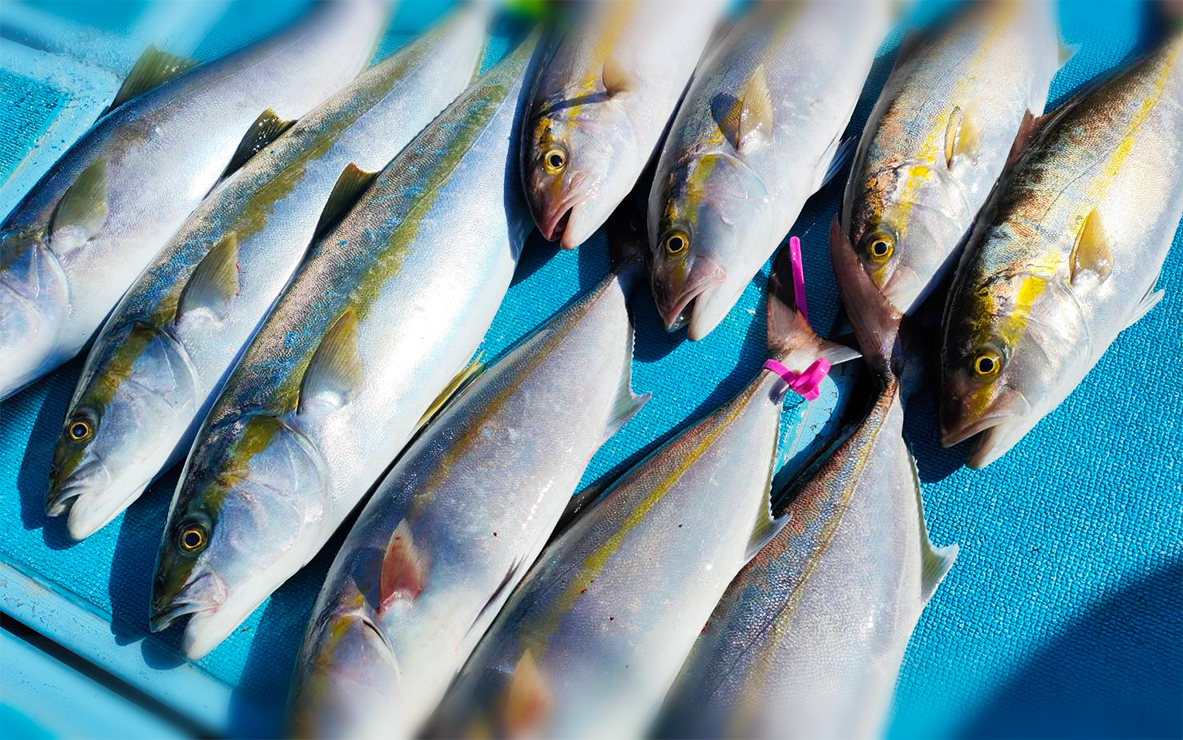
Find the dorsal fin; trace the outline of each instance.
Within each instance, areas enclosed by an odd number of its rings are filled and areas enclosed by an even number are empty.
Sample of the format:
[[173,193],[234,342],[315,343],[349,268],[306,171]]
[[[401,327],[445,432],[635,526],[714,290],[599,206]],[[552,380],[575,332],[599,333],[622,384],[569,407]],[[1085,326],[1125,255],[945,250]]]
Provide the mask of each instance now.
[[427,564],[415,545],[409,525],[404,518],[397,526],[388,541],[382,561],[379,590],[379,610],[385,609],[397,599],[415,600],[424,588]]
[[927,37],[925,33],[915,29],[909,29],[905,33],[898,47],[891,72],[894,72],[907,62],[915,53],[920,47]]
[[354,163],[350,163],[344,169],[338,178],[327,200],[316,227],[312,240],[317,241],[334,226],[352,206],[377,175],[360,169]]
[[515,578],[521,570],[523,563],[524,556],[521,556],[512,563],[501,581],[493,591],[469,627],[468,633],[472,633],[473,629],[480,629],[479,634],[484,632],[485,625],[480,624],[487,617],[491,618],[495,616],[500,607],[499,601],[511,590],[511,586],[515,584]]
[[1112,270],[1112,252],[1098,210],[1094,207],[1086,217],[1079,232],[1069,259],[1069,264],[1072,284],[1076,285],[1085,272],[1091,272],[1102,281],[1108,278]]
[[238,294],[240,286],[238,264],[238,240],[236,232],[232,231],[222,237],[201,260],[181,292],[176,311],[176,317],[178,321],[188,314],[200,309],[205,309],[219,321],[224,320],[233,300]]
[[294,120],[282,121],[272,108],[266,108],[250,126],[230,160],[222,176],[227,177],[239,169],[243,164],[294,125]]
[[165,52],[150,44],[134,65],[105,113],[118,107],[129,100],[174,78],[196,65],[198,61]]
[[916,499],[920,531],[921,557],[921,603],[927,603],[956,560],[960,547],[955,544],[939,548],[935,548],[929,539],[918,472],[915,461],[909,450],[907,458],[911,468]]
[[514,738],[533,736],[544,722],[551,709],[552,697],[545,680],[535,661],[531,650],[527,648],[523,653],[516,666],[510,680],[505,706],[504,725],[505,734],[509,737]]
[[771,134],[773,122],[772,102],[766,79],[765,67],[762,63],[756,68],[745,87],[736,124],[735,143],[737,149],[742,150],[752,147],[755,139],[768,138]]
[[362,381],[363,373],[357,347],[357,329],[358,317],[351,307],[343,313],[326,333],[314,354],[302,378],[299,394],[298,413],[305,413],[313,400],[320,399],[328,401],[333,407],[338,408],[348,402]]
[[66,191],[58,203],[51,224],[51,235],[68,227],[76,228],[85,240],[93,237],[101,228],[105,222],[109,213],[107,183],[106,158],[99,158],[86,168]]
[[433,420],[459,393],[461,389],[474,379],[485,369],[481,361],[483,353],[479,353],[476,357],[450,381],[446,387],[440,392],[420,418],[415,427],[415,434]]
[[634,86],[634,82],[627,69],[613,55],[604,64],[602,70],[602,82],[609,97],[613,97],[630,92]]

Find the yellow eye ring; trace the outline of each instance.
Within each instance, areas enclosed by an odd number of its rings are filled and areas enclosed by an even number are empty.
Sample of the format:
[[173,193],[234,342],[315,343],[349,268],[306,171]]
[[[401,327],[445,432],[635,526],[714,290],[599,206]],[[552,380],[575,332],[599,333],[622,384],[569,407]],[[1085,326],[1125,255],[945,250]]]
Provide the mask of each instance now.
[[686,251],[689,245],[689,238],[685,233],[677,231],[668,235],[664,242],[664,247],[667,254],[671,256],[675,256]]
[[990,378],[996,376],[1001,371],[1002,361],[1000,355],[995,351],[986,349],[978,352],[973,361],[973,371],[978,378]]
[[71,422],[67,428],[67,435],[73,441],[84,441],[90,438],[93,434],[94,430],[92,424],[87,420],[82,417]]
[[867,256],[873,261],[880,264],[885,262],[890,259],[894,252],[894,240],[892,236],[882,231],[877,231],[869,235],[865,240]]
[[181,550],[188,553],[194,553],[204,548],[207,540],[207,536],[204,527],[197,525],[190,525],[181,530],[178,536],[178,545]]
[[551,148],[544,154],[542,162],[544,170],[551,174],[557,174],[563,171],[567,163],[566,155],[564,151],[558,148]]

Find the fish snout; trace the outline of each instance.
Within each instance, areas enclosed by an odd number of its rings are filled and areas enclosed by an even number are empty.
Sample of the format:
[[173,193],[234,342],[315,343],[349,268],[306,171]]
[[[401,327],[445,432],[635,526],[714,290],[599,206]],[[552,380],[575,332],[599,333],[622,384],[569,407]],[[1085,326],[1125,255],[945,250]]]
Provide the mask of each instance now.
[[46,497],[45,510],[48,516],[61,516],[71,509],[77,498],[85,494],[99,494],[110,484],[110,476],[104,464],[99,459],[90,459],[76,466],[68,473],[63,475],[61,464],[55,460],[51,465],[49,476],[49,486]]
[[150,618],[150,627],[153,632],[161,632],[182,616],[216,612],[226,601],[228,590],[224,582],[216,573],[206,571],[187,583],[173,596],[169,597],[166,584],[161,581],[159,574],[154,587],[154,596]]
[[727,273],[720,264],[710,257],[697,257],[691,264],[688,271],[683,265],[678,265],[673,269],[661,271],[654,270],[652,280],[652,290],[658,312],[668,331],[676,331],[687,324],[693,311],[695,299],[712,287],[722,284]]
[[583,189],[586,177],[583,173],[574,173],[556,188],[540,183],[531,188],[528,199],[531,212],[542,236],[549,241],[562,241],[563,248],[571,248],[564,237],[575,211],[585,200]]

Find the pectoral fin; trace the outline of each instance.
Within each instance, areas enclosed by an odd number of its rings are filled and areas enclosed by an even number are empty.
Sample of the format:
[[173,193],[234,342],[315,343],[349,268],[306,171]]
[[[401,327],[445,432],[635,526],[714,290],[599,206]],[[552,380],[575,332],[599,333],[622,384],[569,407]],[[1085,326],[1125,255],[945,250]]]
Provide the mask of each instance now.
[[318,240],[344,216],[378,174],[367,172],[350,163],[339,176],[330,194],[316,227],[312,241]]
[[427,567],[424,558],[415,545],[410,528],[406,520],[402,520],[392,534],[387,544],[382,562],[379,590],[379,609],[385,609],[398,599],[416,600],[424,588]]
[[517,663],[510,681],[505,707],[504,728],[508,737],[519,738],[534,734],[544,722],[551,709],[552,695],[546,684],[545,678],[539,669],[530,650],[526,649]]
[[1058,39],[1058,57],[1059,67],[1062,68],[1072,59],[1081,48],[1081,44],[1066,44],[1062,39]]
[[273,109],[269,108],[263,111],[247,131],[223,173],[223,177],[228,176],[241,168],[243,164],[294,125],[294,120],[282,121]]
[[635,83],[628,71],[615,57],[610,57],[604,64],[602,70],[602,82],[609,97],[614,97],[631,92]]
[[357,345],[357,314],[351,309],[347,309],[328,330],[314,354],[302,378],[299,394],[299,413],[304,413],[313,399],[326,399],[337,408],[347,403],[361,384],[363,376]]
[[239,293],[238,246],[237,234],[231,231],[216,243],[199,263],[180,294],[176,312],[177,320],[199,309],[205,309],[219,321],[224,320],[234,299]]
[[63,195],[58,204],[51,223],[51,234],[56,234],[68,228],[76,229],[84,241],[94,236],[102,228],[109,214],[106,159],[102,158],[96,160],[85,169]]
[[771,96],[768,88],[764,64],[756,68],[745,87],[735,113],[725,122],[730,131],[725,131],[738,151],[750,149],[760,141],[770,137],[773,123],[773,113]]
[[946,164],[948,168],[952,168],[956,162],[966,159],[973,161],[977,160],[980,143],[980,128],[976,111],[976,107],[971,104],[968,108],[955,107],[947,123],[944,147]]
[[106,112],[118,107],[129,100],[174,78],[196,65],[197,61],[175,55],[160,50],[150,44],[134,65]]
[[1091,272],[1102,281],[1108,278],[1112,270],[1112,254],[1098,210],[1094,208],[1085,219],[1070,256],[1071,282],[1076,285],[1085,272]]

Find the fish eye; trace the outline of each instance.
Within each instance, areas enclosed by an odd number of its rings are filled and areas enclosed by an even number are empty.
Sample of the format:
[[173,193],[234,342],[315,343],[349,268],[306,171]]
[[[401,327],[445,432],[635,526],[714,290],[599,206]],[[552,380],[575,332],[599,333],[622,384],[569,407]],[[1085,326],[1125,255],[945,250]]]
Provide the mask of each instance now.
[[675,256],[684,252],[688,248],[689,242],[688,236],[682,232],[675,231],[666,237],[664,243],[664,247],[667,254],[671,256]]
[[875,231],[864,240],[865,250],[872,261],[879,263],[885,262],[891,257],[894,252],[894,238],[889,234],[883,231]]
[[205,527],[199,524],[190,524],[181,529],[177,539],[178,547],[183,551],[189,553],[195,553],[203,549],[206,544],[208,539]]
[[551,148],[543,155],[543,166],[546,172],[553,174],[557,174],[563,171],[567,162],[566,156],[564,151],[558,148]]
[[974,357],[972,365],[974,374],[981,379],[991,378],[998,375],[1002,367],[1002,358],[998,353],[990,349],[982,349]]
[[70,422],[67,428],[67,435],[73,441],[84,441],[90,438],[94,432],[93,426],[89,420],[84,418],[78,418]]

